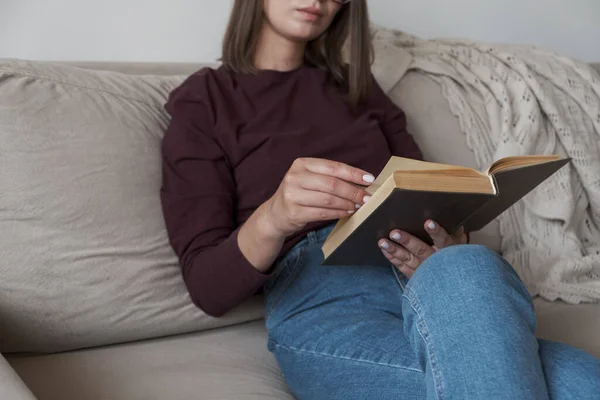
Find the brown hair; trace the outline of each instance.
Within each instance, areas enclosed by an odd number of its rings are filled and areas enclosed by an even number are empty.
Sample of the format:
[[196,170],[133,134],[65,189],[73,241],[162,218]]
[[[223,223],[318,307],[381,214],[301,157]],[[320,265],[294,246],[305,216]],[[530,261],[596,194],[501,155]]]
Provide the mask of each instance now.
[[[348,4],[343,5],[325,33],[318,38],[308,43],[305,55],[306,62],[314,66],[330,72],[340,87],[347,96],[350,104],[354,107],[367,96],[371,83],[371,73],[370,68],[373,54],[369,25],[369,18],[366,0],[351,0]],[[226,68],[239,73],[256,73],[254,58],[258,37],[263,21],[263,0],[235,0],[226,32],[224,36],[221,61]],[[344,46],[349,41],[349,59],[347,64],[343,56]]]

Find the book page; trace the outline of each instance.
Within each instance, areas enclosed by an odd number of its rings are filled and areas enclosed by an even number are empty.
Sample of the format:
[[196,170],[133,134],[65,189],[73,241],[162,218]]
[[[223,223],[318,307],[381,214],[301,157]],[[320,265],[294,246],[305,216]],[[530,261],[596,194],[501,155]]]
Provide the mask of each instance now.
[[411,159],[400,157],[392,156],[386,165],[373,183],[365,190],[371,194],[372,194],[391,176],[397,171],[408,171],[431,170],[446,170],[467,169],[473,171],[473,170],[469,168],[445,164],[442,164]]
[[556,155],[527,155],[525,156],[515,156],[505,157],[498,160],[491,165],[486,172],[487,174],[491,175],[497,172],[510,169],[552,161],[556,161],[560,159],[560,157]]
[[491,200],[483,207],[471,216],[465,223],[465,229],[468,231],[476,231],[481,229],[521,199],[557,171],[569,162],[569,159],[557,159],[559,160],[533,163],[515,168],[505,168],[495,172],[491,175],[495,181],[498,191],[498,195]]

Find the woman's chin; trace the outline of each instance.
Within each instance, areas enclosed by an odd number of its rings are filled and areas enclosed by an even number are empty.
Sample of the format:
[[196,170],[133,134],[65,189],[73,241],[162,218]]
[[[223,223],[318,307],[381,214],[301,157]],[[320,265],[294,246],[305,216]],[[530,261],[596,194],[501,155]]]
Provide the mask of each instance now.
[[322,30],[318,29],[314,26],[306,26],[306,24],[300,24],[293,28],[286,31],[282,34],[288,39],[297,42],[308,42],[314,40],[322,34]]
[[308,34],[294,34],[292,35],[288,35],[286,36],[288,40],[299,43],[307,43],[317,38],[320,35]]

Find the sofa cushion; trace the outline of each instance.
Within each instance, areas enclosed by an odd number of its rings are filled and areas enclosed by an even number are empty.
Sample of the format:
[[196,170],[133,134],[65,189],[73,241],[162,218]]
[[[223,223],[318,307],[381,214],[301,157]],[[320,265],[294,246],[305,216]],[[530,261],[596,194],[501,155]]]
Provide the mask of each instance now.
[[148,400],[229,399],[252,400],[275,399],[292,399],[282,378],[274,358],[268,351],[264,322],[258,321],[245,324],[177,337],[48,356],[11,358],[10,362],[39,400],[85,399],[90,400]]
[[584,303],[576,305],[565,303],[561,301],[550,302],[540,298],[536,298],[534,302],[538,324],[537,329],[537,337],[565,343],[582,349],[600,358],[600,304],[594,303]]
[[169,117],[162,107],[170,91],[183,81],[183,77],[133,76],[112,72],[91,71],[63,65],[12,60],[2,60],[0,67],[0,352],[52,352],[194,331],[262,318],[262,300],[253,299],[220,320],[204,314],[191,303],[182,279],[178,262],[168,242],[159,199],[161,179],[160,142]]
[[[282,378],[274,358],[266,349],[267,338],[264,322],[259,321],[195,334],[48,356],[14,357],[7,359],[40,400],[86,399],[91,400],[122,400],[233,399],[248,400],[257,399],[292,399]],[[600,356],[600,305],[594,304],[571,305],[537,299],[535,303],[538,317],[538,337],[561,341]]]

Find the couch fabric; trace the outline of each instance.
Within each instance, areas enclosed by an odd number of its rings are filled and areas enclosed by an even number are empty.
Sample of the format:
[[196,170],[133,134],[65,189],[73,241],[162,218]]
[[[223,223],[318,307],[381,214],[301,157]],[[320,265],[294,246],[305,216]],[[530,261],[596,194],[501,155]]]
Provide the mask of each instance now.
[[[260,317],[260,297],[224,320],[214,321],[194,308],[185,292],[176,261],[168,248],[158,206],[159,142],[167,120],[161,107],[170,88],[201,66],[193,64],[127,64],[81,63],[72,66],[0,60],[0,193],[10,193],[0,198],[0,330],[0,350],[37,352],[92,347],[96,348],[49,355],[27,354],[4,354],[10,364],[38,399],[228,399],[291,398],[274,360],[266,348],[266,334],[262,320],[241,324],[235,324]],[[411,132],[429,160],[475,167],[474,159],[436,84],[423,75],[411,71],[389,94],[406,111]],[[535,301],[538,318],[538,336],[572,344],[600,356],[600,305],[592,304],[573,306],[559,302],[549,303],[539,299]],[[0,399],[28,400],[32,398],[10,368],[0,361]],[[494,223],[473,237],[475,241],[499,250],[499,228]],[[23,392],[15,397],[5,397],[6,387]],[[149,340],[142,339],[201,330],[195,333]],[[125,344],[100,347],[96,346],[131,341]],[[91,72],[95,69],[126,72]],[[230,326],[208,330],[221,324]]]
[[194,334],[97,349],[85,350],[56,355],[10,359],[12,365],[40,400],[113,399],[134,400],[245,399],[250,400],[273,399],[292,399],[283,381],[275,360],[266,349],[265,331],[262,320],[249,323]]
[[0,352],[55,352],[189,332],[258,319],[262,317],[262,301],[256,297],[221,320],[209,317],[192,304],[183,283],[178,262],[168,242],[158,195],[161,182],[160,142],[169,118],[162,108],[168,93],[183,80],[183,76],[154,77],[92,71],[60,65],[7,60],[0,64],[0,241],[0,316]]

